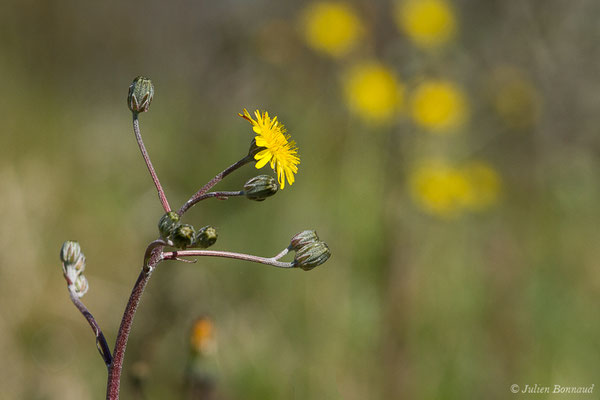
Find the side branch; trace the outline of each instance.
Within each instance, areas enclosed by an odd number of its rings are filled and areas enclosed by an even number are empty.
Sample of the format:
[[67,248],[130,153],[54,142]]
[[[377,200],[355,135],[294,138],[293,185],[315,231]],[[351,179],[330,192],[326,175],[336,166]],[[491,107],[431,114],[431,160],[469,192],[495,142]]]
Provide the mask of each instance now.
[[96,343],[98,350],[104,361],[109,370],[112,363],[112,356],[109,347],[100,327],[95,319],[84,304],[81,301],[71,288],[69,285],[69,292],[71,300],[75,306],[81,313],[85,318],[89,324],[96,337]]
[[249,162],[253,159],[251,155],[247,155],[247,156],[238,161],[227,168],[223,171],[218,174],[210,181],[205,185],[196,193],[182,206],[178,212],[180,216],[182,215],[190,208],[198,202],[204,199],[209,190],[213,187],[225,177],[237,169],[241,167]]
[[274,266],[280,268],[292,268],[295,266],[291,263],[281,262],[276,259],[279,255],[272,258],[267,258],[246,254],[222,251],[202,250],[183,250],[181,251],[166,252],[162,253],[162,259],[167,260],[177,260],[182,257],[205,256],[221,257],[254,262]]
[[186,211],[194,205],[201,201],[206,199],[215,197],[219,199],[226,199],[230,197],[243,196],[245,192],[241,191],[222,191],[220,192],[209,192],[199,196],[194,199],[190,199],[182,208],[183,212],[182,213]]

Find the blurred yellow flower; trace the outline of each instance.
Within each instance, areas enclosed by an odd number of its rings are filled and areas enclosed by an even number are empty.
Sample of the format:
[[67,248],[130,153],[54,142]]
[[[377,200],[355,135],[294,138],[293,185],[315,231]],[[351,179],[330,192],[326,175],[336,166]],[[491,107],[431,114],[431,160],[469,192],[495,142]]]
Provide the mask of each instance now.
[[337,2],[317,2],[307,6],[302,15],[301,22],[302,28],[306,42],[313,49],[327,54],[334,57],[340,57],[348,53],[358,42],[364,34],[364,28],[362,23],[355,11],[351,6],[345,3]]
[[412,116],[415,122],[425,128],[433,132],[444,133],[459,127],[464,123],[467,117],[468,109],[466,98],[462,90],[456,85],[447,81],[441,81],[431,80],[423,83],[418,86],[412,96],[411,108]]
[[400,109],[404,101],[404,87],[396,78],[392,70],[386,66],[376,61],[364,62],[353,67],[346,73],[344,84],[345,99],[350,109],[365,120],[376,123],[381,123],[389,121],[393,118]]
[[492,100],[494,109],[508,127],[514,129],[521,129],[528,128],[536,124],[539,117],[541,106],[540,96],[533,84],[518,70],[510,67],[498,68],[493,74],[492,79]]
[[195,353],[202,354],[209,353],[214,345],[214,327],[212,321],[205,317],[201,317],[194,322],[190,334],[190,347]]
[[487,163],[483,161],[471,161],[461,167],[462,172],[469,183],[471,189],[469,195],[464,197],[464,203],[465,207],[473,211],[482,211],[496,204],[498,201],[501,188],[501,180],[495,169]]
[[416,204],[422,208],[427,213],[446,218],[455,218],[459,216],[463,210],[464,199],[470,195],[471,189],[469,183],[463,174],[457,169],[450,166],[442,161],[436,160],[431,160],[415,168],[409,181],[412,196]]
[[488,164],[482,161],[475,161],[469,162],[459,167],[454,167],[441,160],[429,160],[416,167],[412,172],[409,181],[411,195],[416,204],[427,213],[445,218],[455,218],[467,211],[482,211],[488,209],[498,202],[501,186],[501,181],[497,172]]
[[396,7],[395,14],[396,23],[402,31],[403,30],[416,45],[423,48],[432,48],[448,42],[454,35],[456,30],[456,20],[454,12],[451,6],[447,1],[441,0],[399,0]]
[[285,179],[291,186],[294,182],[294,175],[298,170],[297,166],[300,162],[297,152],[298,150],[294,141],[290,140],[290,136],[285,134],[286,131],[283,125],[277,121],[277,117],[271,119],[266,111],[261,114],[257,109],[255,113],[256,120],[252,119],[248,111],[244,108],[243,113],[238,115],[250,122],[253,126],[253,131],[257,134],[255,138],[257,146],[264,149],[258,152],[254,157],[257,161],[255,166],[258,170],[270,162],[271,168],[276,172],[281,189],[285,188]]

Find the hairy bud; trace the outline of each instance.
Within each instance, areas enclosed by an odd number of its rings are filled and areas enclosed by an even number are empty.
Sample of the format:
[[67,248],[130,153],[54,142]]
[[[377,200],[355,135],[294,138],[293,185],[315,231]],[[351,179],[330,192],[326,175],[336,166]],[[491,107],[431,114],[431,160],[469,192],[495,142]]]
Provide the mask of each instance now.
[[89,287],[89,285],[86,277],[82,274],[77,276],[74,283],[74,287],[76,295],[80,298],[88,291]]
[[75,241],[65,241],[61,249],[60,256],[62,263],[63,274],[69,286],[73,288],[78,297],[82,297],[88,289],[88,284],[86,279],[83,274],[86,264],[86,260],[85,256],[81,250],[80,245]]
[[251,200],[259,201],[263,201],[267,198],[277,193],[279,186],[275,178],[271,176],[267,175],[260,175],[253,178],[246,182],[244,186],[244,193],[247,198]]
[[154,87],[150,79],[138,75],[133,81],[129,88],[127,100],[128,106],[131,111],[135,113],[147,112],[152,101],[154,93]]
[[82,274],[85,269],[86,263],[86,259],[83,253],[81,253],[76,263],[72,264],[71,263],[72,267],[77,274]]
[[292,237],[289,248],[291,250],[298,251],[305,246],[319,241],[316,231],[312,230],[306,230],[299,233]]
[[69,241],[64,241],[60,254],[60,258],[63,263],[74,264],[78,261],[81,254],[81,249],[79,243],[76,241]]
[[195,246],[202,248],[207,248],[213,245],[217,240],[218,235],[217,231],[214,227],[210,226],[206,226],[198,230],[194,243],[194,247]]
[[324,242],[318,241],[304,246],[297,252],[293,262],[295,267],[298,267],[306,271],[310,270],[324,263],[330,258],[331,254],[329,248]]
[[177,226],[171,235],[171,239],[173,243],[174,247],[180,248],[184,249],[193,245],[196,235],[195,230],[193,226],[188,224],[182,224]]
[[180,216],[175,212],[171,211],[163,215],[159,221],[158,226],[159,231],[160,235],[163,239],[168,240],[171,236],[176,228],[180,225],[179,220],[180,222]]

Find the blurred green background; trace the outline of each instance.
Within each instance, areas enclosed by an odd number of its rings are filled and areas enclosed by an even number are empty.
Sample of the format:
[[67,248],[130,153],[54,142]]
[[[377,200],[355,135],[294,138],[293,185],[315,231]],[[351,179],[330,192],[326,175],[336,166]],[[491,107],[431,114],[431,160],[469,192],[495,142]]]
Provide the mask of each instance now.
[[[90,290],[83,300],[100,323],[112,347],[128,295],[139,271],[146,244],[157,236],[156,225],[162,210],[134,139],[125,94],[135,75],[149,76],[157,91],[149,112],[141,116],[142,134],[171,204],[178,206],[218,172],[244,155],[253,136],[250,125],[236,115],[244,108],[266,110],[279,117],[300,149],[301,162],[295,183],[261,204],[237,198],[202,202],[187,214],[184,222],[217,226],[220,236],[214,248],[270,256],[287,246],[292,234],[314,228],[334,253],[327,263],[310,272],[284,270],[225,259],[202,258],[195,264],[163,262],[154,274],[137,313],[125,359],[122,398],[194,398],[186,378],[195,367],[215,384],[218,399],[503,399],[528,395],[510,393],[510,385],[598,386],[600,271],[599,105],[600,3],[594,0],[561,1],[445,0],[324,2],[219,0],[218,2],[26,1],[0,3],[0,131],[0,205],[3,213],[0,261],[0,397],[8,399],[103,399],[107,375],[86,322],[69,301],[57,254],[64,239],[78,239],[86,255]],[[213,327],[210,350],[191,356],[190,335],[194,320],[207,315]],[[258,171],[248,165],[217,186],[224,190],[236,190]]]

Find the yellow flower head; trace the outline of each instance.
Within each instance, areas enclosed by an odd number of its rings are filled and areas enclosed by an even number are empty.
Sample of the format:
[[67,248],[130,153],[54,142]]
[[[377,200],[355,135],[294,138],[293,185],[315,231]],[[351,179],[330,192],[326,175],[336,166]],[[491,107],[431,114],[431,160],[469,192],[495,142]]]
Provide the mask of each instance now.
[[486,210],[495,205],[498,201],[501,188],[501,180],[496,170],[484,161],[471,161],[459,166],[453,166],[441,160],[429,160],[416,167],[412,172],[410,181],[410,189],[414,202],[426,212],[444,218],[455,218],[467,211],[477,212]]
[[270,162],[271,168],[276,172],[281,189],[284,188],[286,179],[291,186],[294,181],[294,175],[298,170],[297,165],[301,162],[297,154],[298,150],[294,141],[290,140],[290,136],[285,134],[285,129],[275,116],[272,120],[266,110],[261,114],[257,109],[254,114],[257,120],[252,118],[248,111],[244,108],[243,113],[238,115],[247,120],[253,125],[253,130],[257,135],[255,136],[256,144],[259,148],[264,148],[257,153],[254,157],[257,161],[255,166],[258,170]]
[[348,4],[337,2],[317,2],[309,5],[304,12],[302,18],[302,28],[307,44],[315,50],[322,52],[334,57],[340,57],[348,53],[358,42],[363,35],[364,31],[363,25],[355,12]]
[[417,46],[424,48],[432,48],[443,44],[449,40],[454,36],[456,29],[456,19],[452,8],[448,2],[444,0],[401,0],[397,5],[395,16],[397,24],[409,37]]
[[386,122],[392,119],[401,107],[404,100],[404,86],[398,82],[391,69],[375,60],[357,65],[350,69],[346,75],[344,83],[344,88],[346,101],[350,109],[366,120],[378,123]]
[[411,193],[416,204],[420,206],[425,212],[446,218],[455,218],[461,214],[465,197],[470,195],[470,186],[468,181],[462,173],[457,169],[444,163],[443,161],[434,160],[423,164],[413,171],[410,181],[410,185]]
[[431,131],[439,133],[444,133],[455,128],[459,127],[465,122],[467,115],[467,104],[465,96],[460,88],[450,82],[442,81],[426,81],[417,87],[412,97],[412,116],[416,123]]
[[197,353],[201,354],[209,352],[211,348],[214,344],[214,327],[212,321],[205,317],[203,317],[196,320],[193,324],[190,334],[190,345],[192,349]]

